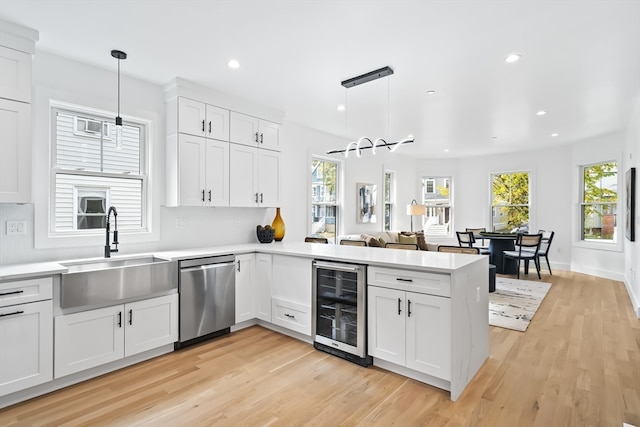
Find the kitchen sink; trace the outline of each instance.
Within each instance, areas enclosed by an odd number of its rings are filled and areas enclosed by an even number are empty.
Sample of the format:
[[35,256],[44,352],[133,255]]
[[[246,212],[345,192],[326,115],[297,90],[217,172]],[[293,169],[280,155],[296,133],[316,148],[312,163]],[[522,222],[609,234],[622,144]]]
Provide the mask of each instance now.
[[142,299],[164,294],[178,288],[178,269],[177,262],[149,256],[121,259],[110,259],[61,263],[69,270],[61,276],[60,309],[94,308]]

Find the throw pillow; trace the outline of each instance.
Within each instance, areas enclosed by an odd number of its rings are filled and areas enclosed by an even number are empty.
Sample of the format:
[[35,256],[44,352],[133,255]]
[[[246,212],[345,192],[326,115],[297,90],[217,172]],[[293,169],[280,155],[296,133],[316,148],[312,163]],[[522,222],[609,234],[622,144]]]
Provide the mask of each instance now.
[[406,235],[399,233],[398,238],[398,243],[405,244],[413,244],[417,245],[418,243],[418,239],[416,235],[415,234],[411,235]]
[[417,244],[419,249],[422,250],[427,251],[429,250],[428,245],[425,239],[423,231],[411,232],[403,231],[398,234],[401,235],[410,236],[415,235],[417,238]]
[[361,234],[361,239],[364,240],[369,247],[379,247],[381,246],[378,240],[373,236],[365,234]]

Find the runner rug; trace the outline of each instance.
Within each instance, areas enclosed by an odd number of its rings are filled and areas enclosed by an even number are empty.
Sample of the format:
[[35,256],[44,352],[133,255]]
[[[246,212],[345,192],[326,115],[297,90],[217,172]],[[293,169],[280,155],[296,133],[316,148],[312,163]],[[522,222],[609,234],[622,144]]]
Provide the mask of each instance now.
[[489,294],[489,325],[520,331],[526,331],[530,322],[547,293],[552,284],[545,282],[520,280],[508,278],[496,277],[496,291]]

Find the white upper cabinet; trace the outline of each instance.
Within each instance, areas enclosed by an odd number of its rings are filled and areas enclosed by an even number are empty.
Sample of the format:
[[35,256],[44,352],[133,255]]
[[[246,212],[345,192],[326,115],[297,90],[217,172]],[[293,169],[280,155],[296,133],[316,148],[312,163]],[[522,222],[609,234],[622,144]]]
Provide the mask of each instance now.
[[280,153],[236,144],[230,144],[230,205],[242,207],[278,207],[280,203]]
[[275,123],[232,111],[230,121],[231,125],[230,141],[234,143],[263,148],[266,149],[280,151],[279,134],[279,125]]
[[31,86],[32,64],[32,59],[30,54],[2,46],[0,46],[0,98],[10,99],[26,103],[31,103]]
[[0,203],[29,203],[31,199],[31,105],[22,102],[0,99]]
[[178,132],[198,136],[225,141],[229,141],[229,110],[210,105],[197,101],[186,98],[180,97],[178,101]]

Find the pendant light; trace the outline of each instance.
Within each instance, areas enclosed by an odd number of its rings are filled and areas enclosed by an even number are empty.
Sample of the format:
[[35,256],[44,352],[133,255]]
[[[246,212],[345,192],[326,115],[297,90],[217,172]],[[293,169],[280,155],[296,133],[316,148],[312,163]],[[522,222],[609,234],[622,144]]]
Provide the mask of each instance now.
[[[410,134],[406,139],[393,142],[388,142],[382,138],[377,138],[374,140],[365,136],[360,137],[357,141],[353,141],[348,143],[345,149],[335,149],[325,152],[328,154],[334,154],[343,153],[346,159],[350,151],[355,151],[357,157],[361,157],[361,150],[371,149],[375,156],[377,147],[384,147],[392,152],[396,150],[400,145],[414,143],[414,138]],[[387,133],[389,133],[390,124],[390,93],[388,76],[394,74],[393,69],[387,66],[341,82],[341,85],[346,89],[384,77],[387,77]],[[345,134],[347,127],[347,119],[345,114]],[[345,91],[345,105],[348,100]],[[347,115],[349,112],[347,107]]]
[[117,115],[115,119],[116,129],[116,148],[121,149],[123,144],[122,125],[122,119],[120,116],[120,61],[126,59],[128,55],[124,52],[119,50],[112,50],[110,55],[118,60],[118,80],[117,111]]

